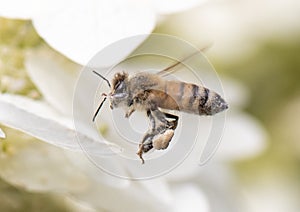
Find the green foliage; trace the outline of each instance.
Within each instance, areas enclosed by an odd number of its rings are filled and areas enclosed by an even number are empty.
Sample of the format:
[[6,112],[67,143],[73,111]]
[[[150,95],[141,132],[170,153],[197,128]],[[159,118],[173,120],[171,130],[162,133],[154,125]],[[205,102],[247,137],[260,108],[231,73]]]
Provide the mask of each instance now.
[[266,121],[277,114],[289,101],[300,94],[300,86],[299,82],[300,78],[300,42],[292,42],[292,44],[282,43],[274,41],[275,42],[267,42],[260,47],[257,51],[242,61],[238,61],[234,64],[225,65],[225,71],[235,77],[240,79],[250,89],[251,95],[251,100],[247,110],[263,121]]

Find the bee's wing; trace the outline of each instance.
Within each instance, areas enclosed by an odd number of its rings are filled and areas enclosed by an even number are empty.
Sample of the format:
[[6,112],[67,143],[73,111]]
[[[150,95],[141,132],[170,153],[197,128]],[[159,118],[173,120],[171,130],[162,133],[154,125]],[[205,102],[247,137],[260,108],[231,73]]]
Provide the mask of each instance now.
[[184,58],[182,60],[175,63],[158,72],[157,74],[163,77],[164,76],[166,76],[178,70],[178,69],[175,68],[179,66],[177,65],[179,65],[183,62],[202,52],[204,52],[212,46],[210,45],[209,45],[203,48],[198,51],[196,51]]

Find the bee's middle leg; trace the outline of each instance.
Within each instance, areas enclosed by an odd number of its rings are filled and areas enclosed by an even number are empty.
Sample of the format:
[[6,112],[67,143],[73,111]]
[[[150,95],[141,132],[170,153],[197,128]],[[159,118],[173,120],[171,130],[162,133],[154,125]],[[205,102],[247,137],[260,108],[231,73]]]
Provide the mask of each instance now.
[[176,129],[178,125],[178,121],[179,117],[175,115],[167,113],[165,113],[163,114],[167,117],[165,118],[173,119],[175,119],[169,122],[171,124],[169,124],[171,128],[171,129],[175,130]]
[[128,110],[125,114],[125,118],[129,118],[132,114],[134,111],[135,113],[135,109],[131,108],[129,109]]
[[[166,128],[175,130],[177,128],[178,122],[179,117],[175,115],[163,112],[158,109],[154,110],[153,109],[153,114],[158,120],[163,127]],[[169,119],[174,119],[171,121],[167,120]]]

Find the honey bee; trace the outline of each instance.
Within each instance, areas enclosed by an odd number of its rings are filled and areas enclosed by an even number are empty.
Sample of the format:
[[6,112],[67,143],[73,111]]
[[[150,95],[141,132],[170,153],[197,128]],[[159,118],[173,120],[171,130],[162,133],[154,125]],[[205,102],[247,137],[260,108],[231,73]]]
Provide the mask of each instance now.
[[129,117],[135,110],[145,111],[150,121],[150,127],[139,144],[139,148],[137,154],[144,164],[143,154],[152,149],[160,150],[168,147],[174,135],[178,122],[178,116],[164,112],[160,109],[175,110],[198,115],[213,115],[227,109],[228,105],[220,95],[213,91],[205,87],[187,82],[172,80],[166,80],[161,76],[183,61],[176,63],[161,71],[155,74],[146,72],[142,72],[129,76],[126,72],[116,73],[111,83],[104,77],[95,71],[93,72],[106,81],[111,90],[108,94],[103,94],[104,98],[94,115],[93,120],[94,121],[100,109],[107,98],[110,100],[110,109],[122,107],[126,110],[125,117]]

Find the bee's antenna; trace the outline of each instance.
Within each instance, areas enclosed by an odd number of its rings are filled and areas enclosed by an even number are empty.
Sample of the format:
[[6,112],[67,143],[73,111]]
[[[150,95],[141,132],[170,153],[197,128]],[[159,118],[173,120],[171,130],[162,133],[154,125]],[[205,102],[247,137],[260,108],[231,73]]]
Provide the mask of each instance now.
[[108,86],[111,88],[110,82],[103,76],[97,72],[93,70],[93,72],[107,82]]
[[95,113],[92,120],[94,122],[96,117],[100,110],[103,104],[107,98],[108,97],[105,97],[100,104]]

